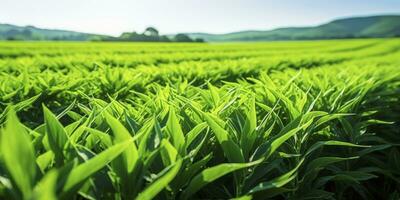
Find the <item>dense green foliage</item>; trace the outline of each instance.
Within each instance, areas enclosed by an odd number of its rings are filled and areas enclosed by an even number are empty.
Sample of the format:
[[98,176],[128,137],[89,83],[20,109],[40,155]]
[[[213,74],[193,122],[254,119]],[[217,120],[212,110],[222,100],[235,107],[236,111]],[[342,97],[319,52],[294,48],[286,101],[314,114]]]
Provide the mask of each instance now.
[[208,41],[214,42],[215,41],[260,41],[283,40],[304,40],[327,39],[354,38],[369,38],[392,37],[400,37],[400,16],[393,15],[395,16],[383,16],[361,17],[357,17],[335,20],[331,22],[313,27],[298,27],[280,28],[268,31],[246,31],[223,34],[217,34],[195,33],[189,34],[189,36],[202,38]]
[[219,44],[151,43],[94,43],[0,42],[0,199],[6,199],[239,199],[398,199],[400,190],[400,40],[394,39],[369,40]]

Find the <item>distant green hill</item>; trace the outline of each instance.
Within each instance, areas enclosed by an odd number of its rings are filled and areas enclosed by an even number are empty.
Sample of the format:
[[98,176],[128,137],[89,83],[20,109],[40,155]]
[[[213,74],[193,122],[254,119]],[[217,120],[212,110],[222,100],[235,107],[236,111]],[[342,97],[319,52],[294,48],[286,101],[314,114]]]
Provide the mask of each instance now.
[[192,33],[188,33],[189,36],[195,38],[202,38],[209,42],[224,41],[260,41],[283,40],[302,40],[325,39],[356,38],[371,38],[394,37],[400,37],[400,16],[394,15],[386,16],[356,17],[336,20],[325,24],[313,27],[295,27],[283,28],[267,31],[244,31],[225,34]]
[[[355,38],[373,38],[396,37],[400,37],[400,15],[387,15],[385,16],[358,17],[335,20],[326,24],[313,27],[296,27],[282,28],[266,31],[244,31],[225,34],[193,33],[186,33],[191,39],[200,38],[210,42],[239,41],[262,41],[285,40],[305,40],[328,39]],[[119,41],[119,37],[76,32],[72,31],[45,29],[39,28],[32,26],[18,26],[7,24],[0,24],[0,40],[72,40],[76,41],[95,40],[114,40]]]
[[61,30],[45,29],[39,28],[32,26],[18,26],[7,24],[0,24],[0,40],[64,40],[83,41],[87,40],[96,39],[97,37],[101,37],[100,35],[92,34]]

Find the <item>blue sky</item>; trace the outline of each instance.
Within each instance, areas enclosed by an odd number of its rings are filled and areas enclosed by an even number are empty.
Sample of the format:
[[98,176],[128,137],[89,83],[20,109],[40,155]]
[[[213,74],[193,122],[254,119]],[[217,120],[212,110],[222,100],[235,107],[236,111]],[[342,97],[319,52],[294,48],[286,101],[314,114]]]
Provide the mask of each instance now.
[[400,0],[0,0],[0,23],[10,23],[20,25],[34,25],[39,27],[64,29],[94,33],[117,35],[124,31],[142,31],[148,26],[155,26],[162,34],[181,32],[199,32],[222,33],[243,30],[266,30],[279,27],[294,26],[317,25],[338,18],[353,16],[388,14],[400,14]]

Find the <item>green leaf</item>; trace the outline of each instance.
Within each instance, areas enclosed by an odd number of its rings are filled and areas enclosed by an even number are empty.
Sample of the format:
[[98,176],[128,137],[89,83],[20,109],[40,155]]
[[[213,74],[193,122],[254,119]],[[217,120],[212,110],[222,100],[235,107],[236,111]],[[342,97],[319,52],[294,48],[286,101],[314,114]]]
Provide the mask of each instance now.
[[46,134],[47,138],[50,148],[54,153],[56,162],[56,165],[60,166],[64,163],[65,155],[64,150],[68,148],[69,141],[66,130],[64,128],[53,113],[44,105],[43,106],[44,116],[45,120]]
[[184,155],[185,153],[185,137],[182,130],[177,116],[175,113],[174,108],[170,107],[169,115],[168,120],[166,125],[166,129],[172,139],[172,143],[179,153],[180,155]]
[[305,156],[309,155],[311,153],[317,149],[318,149],[324,146],[340,146],[349,147],[353,147],[364,148],[369,147],[371,146],[362,145],[358,145],[346,142],[330,140],[331,141],[319,141],[314,144],[309,148],[308,147],[306,154],[305,152]]
[[34,198],[32,199],[36,199],[41,200],[41,199],[46,200],[56,200],[58,199],[56,195],[56,189],[58,176],[58,172],[56,170],[52,170],[46,173],[46,174],[40,181],[36,186],[34,192]]
[[251,97],[251,101],[249,104],[249,108],[247,112],[246,113],[246,119],[242,134],[241,145],[243,149],[243,154],[247,157],[251,150],[257,137],[257,135],[255,131],[256,129],[257,123],[257,119],[255,107],[255,101],[254,96],[252,99]]
[[247,163],[228,163],[220,164],[204,170],[193,178],[189,185],[184,191],[182,194],[182,199],[187,199],[189,198],[199,190],[206,185],[223,176],[230,173],[240,169],[247,168],[258,164],[262,162],[262,160],[258,160],[253,162]]
[[[311,123],[306,123],[301,126],[296,128],[292,128],[294,127],[293,123],[297,124],[300,119],[301,118],[299,118],[294,121],[286,126],[285,128],[281,130],[279,134],[275,137],[261,145],[260,146],[255,152],[251,158],[251,160],[258,159],[262,157],[266,157],[264,158],[267,159],[285,142],[290,138],[294,136],[297,132],[308,126]],[[308,121],[312,123],[312,120]],[[290,130],[291,127],[292,129]]]
[[307,168],[304,175],[303,182],[306,187],[311,186],[316,177],[318,177],[319,173],[319,171],[323,169],[327,166],[334,163],[348,160],[360,158],[358,157],[351,157],[347,158],[337,157],[318,157],[310,162],[307,166]]
[[109,134],[103,132],[95,129],[90,128],[86,128],[84,129],[90,133],[91,134],[87,137],[94,137],[99,139],[104,146],[108,147],[112,146],[112,140]]
[[253,199],[251,195],[245,195],[240,197],[234,198],[230,199],[232,200],[252,200]]
[[167,166],[174,163],[176,161],[178,154],[177,150],[176,150],[168,140],[164,139],[163,139],[161,143],[163,147],[161,154],[164,164]]
[[207,123],[203,122],[204,123],[197,124],[192,130],[187,133],[186,138],[186,149],[188,148],[201,132],[207,127]]
[[318,157],[310,162],[307,166],[307,170],[305,170],[309,173],[316,173],[311,171],[313,170],[317,170],[320,168],[324,167],[333,163],[334,163],[347,160],[356,159],[360,157],[351,157],[347,158],[337,157]]
[[349,172],[339,172],[338,174],[330,176],[318,177],[318,178],[315,184],[315,187],[322,187],[322,186],[327,184],[327,182],[332,181],[340,181],[345,182],[349,184],[360,184],[360,181],[363,181],[378,177],[375,175],[363,172],[351,171],[347,171]]
[[159,125],[155,117],[150,120],[144,123],[144,124],[140,129],[135,137],[135,138],[138,137],[139,144],[139,154],[143,156],[145,156],[153,151],[160,145],[160,143],[162,135]]
[[37,171],[36,173],[37,166],[35,160],[35,152],[29,136],[27,131],[22,127],[14,111],[11,109],[7,117],[7,121],[5,127],[2,131],[1,138],[1,148],[0,146],[3,161],[6,168],[12,180],[12,182],[15,186],[21,192],[24,199],[30,198],[35,181]]
[[115,137],[114,142],[114,144],[127,141],[131,141],[131,143],[124,153],[122,155],[121,161],[124,165],[125,169],[127,173],[131,173],[132,172],[139,157],[138,150],[133,140],[131,135],[125,127],[115,118],[109,114],[106,113],[105,115],[107,123],[108,123],[111,128],[113,132]]
[[181,167],[182,163],[182,159],[180,159],[177,161],[172,165],[170,170],[151,184],[146,188],[145,188],[143,192],[139,193],[139,195],[135,198],[138,200],[150,200],[155,198],[158,193],[167,187],[169,183],[173,180],[179,171]]
[[212,99],[214,106],[214,108],[217,108],[219,104],[220,100],[219,93],[218,94],[218,89],[212,85],[212,84],[208,82],[207,85],[211,94]]
[[11,109],[15,111],[12,112],[17,112],[22,110],[32,105],[41,95],[42,94],[39,94],[23,101],[16,103],[12,106],[7,106],[5,110],[1,113],[0,114],[0,123],[3,120]]
[[210,153],[202,158],[198,161],[194,163],[187,165],[180,175],[174,180],[174,186],[177,186],[174,188],[178,188],[178,189],[185,184],[189,183],[190,179],[191,181],[193,177],[199,171],[206,166],[207,163],[211,160],[212,156],[212,154]]
[[315,129],[319,130],[328,125],[327,122],[331,121],[335,119],[341,118],[346,116],[350,116],[353,114],[349,114],[343,113],[344,114],[338,113],[340,114],[333,114],[327,115],[322,117],[316,121],[316,125],[314,126],[318,127]]
[[216,123],[209,115],[209,114],[204,113],[203,115],[209,126],[210,126],[223,150],[229,161],[230,162],[243,163],[245,162],[242,151],[241,150],[237,144],[229,137],[229,133]]
[[36,162],[42,172],[44,172],[46,169],[52,162],[54,158],[54,153],[52,151],[48,151],[40,155],[36,158]]
[[117,157],[123,152],[130,146],[132,142],[131,140],[127,140],[127,141],[117,144],[105,150],[92,158],[81,164],[72,169],[68,176],[65,184],[63,188],[63,193],[70,193],[78,190],[80,185],[89,178],[95,173],[104,167],[113,160]]
[[248,192],[249,194],[254,193],[265,190],[267,190],[275,188],[279,188],[283,186],[288,183],[296,177],[296,173],[298,169],[301,165],[303,163],[304,159],[302,159],[293,169],[286,173],[278,177],[277,177],[270,181],[260,183],[255,187]]
[[133,137],[125,127],[119,120],[107,113],[105,113],[105,118],[108,124],[112,130],[114,134],[115,139],[114,140],[116,143],[121,142],[128,140],[129,140]]

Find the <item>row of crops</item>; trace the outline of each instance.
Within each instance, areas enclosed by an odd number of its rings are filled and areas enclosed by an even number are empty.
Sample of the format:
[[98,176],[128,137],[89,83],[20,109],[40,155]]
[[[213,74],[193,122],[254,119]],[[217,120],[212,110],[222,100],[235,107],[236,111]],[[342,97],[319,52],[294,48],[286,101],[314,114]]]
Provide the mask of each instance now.
[[0,199],[242,199],[400,199],[400,39],[356,40],[253,43],[193,44],[11,42],[0,42]]

